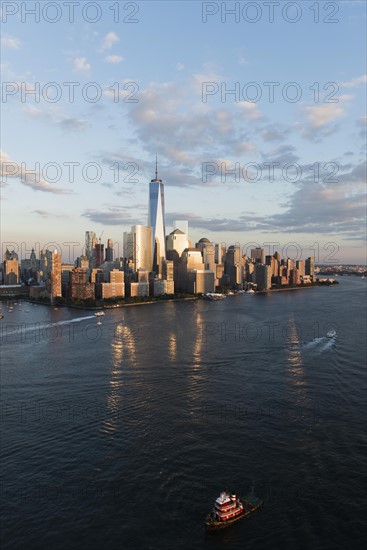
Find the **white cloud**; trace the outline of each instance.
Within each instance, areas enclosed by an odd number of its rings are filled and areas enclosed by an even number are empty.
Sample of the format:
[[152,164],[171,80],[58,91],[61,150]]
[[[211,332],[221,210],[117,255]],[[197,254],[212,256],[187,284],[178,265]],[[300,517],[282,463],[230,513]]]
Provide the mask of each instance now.
[[32,105],[27,105],[27,106],[23,108],[23,110],[25,113],[25,114],[31,118],[38,118],[42,113],[42,111]]
[[124,58],[122,56],[116,55],[109,55],[105,57],[105,60],[110,63],[116,64],[122,62]]
[[366,84],[367,82],[367,75],[361,75],[363,76],[353,78],[350,81],[344,82],[341,83],[341,86],[347,88],[354,88],[360,85],[361,84]]
[[100,50],[103,51],[112,48],[114,44],[120,41],[120,39],[116,33],[114,32],[109,32],[104,38],[101,44]]
[[344,115],[345,111],[343,104],[354,97],[349,95],[344,95],[339,97],[339,101],[336,103],[326,103],[320,106],[311,106],[305,107],[304,111],[312,128],[319,128],[339,118]]
[[176,65],[176,69],[179,71],[181,71],[186,67],[180,62],[179,61]]
[[90,68],[91,70],[91,65],[88,63],[86,58],[84,57],[78,57],[74,59],[74,70],[77,72],[89,72]]
[[246,119],[252,120],[256,120],[262,117],[261,111],[257,108],[257,104],[252,102],[244,101],[243,101],[236,103],[236,106],[243,110],[242,111]]
[[68,194],[72,192],[72,190],[59,188],[51,184],[44,179],[41,174],[40,171],[34,168],[28,168],[24,162],[19,163],[12,160],[6,152],[0,150],[0,173],[2,180],[6,186],[8,178],[19,178],[24,185],[29,187],[36,191],[50,192],[56,194]]
[[1,44],[4,48],[5,47],[13,49],[19,49],[21,45],[21,42],[19,38],[9,36],[5,36],[1,38]]

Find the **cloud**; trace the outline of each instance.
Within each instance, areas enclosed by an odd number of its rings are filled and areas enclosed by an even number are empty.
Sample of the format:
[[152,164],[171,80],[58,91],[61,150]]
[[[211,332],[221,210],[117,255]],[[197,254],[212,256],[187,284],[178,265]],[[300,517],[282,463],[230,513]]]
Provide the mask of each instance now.
[[245,118],[249,120],[256,120],[260,118],[262,118],[262,114],[258,108],[256,103],[246,101],[242,101],[237,103],[236,102],[236,106],[240,108]]
[[14,178],[19,179],[26,186],[31,188],[35,191],[49,192],[55,194],[68,194],[72,193],[72,189],[65,189],[59,188],[51,184],[44,179],[39,169],[40,168],[28,168],[24,162],[18,163],[11,160],[8,154],[3,151],[0,151],[0,173],[2,181],[7,186],[7,178]]
[[304,111],[312,128],[319,128],[325,125],[330,123],[344,115],[345,111],[345,104],[354,97],[350,95],[341,95],[336,103],[326,103],[320,106],[309,106],[305,107]]
[[72,117],[69,117],[65,116],[64,118],[56,123],[58,125],[63,129],[68,131],[83,130],[87,127],[88,123],[84,120]]
[[249,212],[243,212],[232,218],[214,215],[202,217],[191,212],[168,212],[166,216],[167,225],[172,224],[175,219],[187,219],[190,227],[215,232],[236,232],[257,230],[263,233],[283,233],[326,234],[345,239],[354,240],[365,240],[366,162],[359,165],[353,166],[348,170],[344,170],[337,174],[338,181],[334,183],[328,182],[322,184],[313,182],[311,177],[307,178],[289,198],[287,203],[283,205],[284,211],[279,214],[263,216]]
[[112,48],[114,44],[120,41],[120,39],[116,33],[111,31],[112,32],[107,33],[102,42],[100,47],[100,51],[103,51]]
[[321,106],[305,107],[305,113],[312,128],[319,128],[335,120],[340,117],[344,114],[344,109],[338,104],[325,104]]
[[242,108],[245,113],[243,117],[237,115],[236,108],[230,109],[205,103],[201,102],[201,82],[214,77],[195,74],[183,86],[172,82],[150,83],[147,89],[141,89],[138,94],[139,102],[131,105],[128,115],[130,122],[141,145],[152,157],[157,153],[164,165],[165,174],[172,174],[170,185],[200,186],[213,185],[213,182],[203,183],[201,176],[202,163],[225,157],[231,158],[235,161],[256,148],[255,144],[244,128],[243,119],[255,119],[260,116],[253,104]]
[[293,145],[283,144],[270,151],[266,153],[261,153],[264,162],[279,162],[281,169],[285,165],[289,163],[294,163],[298,161],[300,157],[295,153],[296,149]]
[[42,210],[35,210],[30,213],[32,213],[36,214],[46,219],[51,217],[52,218],[67,218],[68,216],[57,214],[52,213],[48,211]]
[[176,69],[179,71],[181,71],[186,67],[180,62],[179,61],[176,65]]
[[86,58],[84,57],[78,57],[74,59],[74,70],[77,72],[82,72],[86,73],[90,71],[91,67],[92,66],[88,63]]
[[118,55],[109,55],[105,57],[105,61],[109,62],[110,63],[116,64],[122,62],[124,58],[122,56]]
[[362,84],[366,84],[367,82],[367,75],[361,75],[363,76],[356,77],[350,80],[351,81],[343,82],[339,85],[346,88],[353,88],[357,87]]
[[265,142],[281,142],[285,140],[293,129],[290,127],[286,127],[279,124],[275,125],[276,124],[270,124],[262,128],[260,132],[260,135]]
[[81,215],[84,217],[95,223],[106,225],[117,225],[122,226],[124,225],[129,226],[141,224],[146,222],[136,218],[131,217],[131,208],[126,207],[122,207],[114,205],[105,205],[105,210],[98,210],[88,209]]
[[33,119],[37,119],[45,122],[50,123],[63,129],[64,130],[72,131],[85,129],[88,125],[87,121],[83,119],[69,116],[60,108],[54,106],[44,110],[37,108],[32,105],[28,105],[23,108],[23,112],[29,117]]
[[5,48],[15,49],[19,49],[21,45],[21,42],[19,38],[9,36],[5,36],[1,38],[1,45]]

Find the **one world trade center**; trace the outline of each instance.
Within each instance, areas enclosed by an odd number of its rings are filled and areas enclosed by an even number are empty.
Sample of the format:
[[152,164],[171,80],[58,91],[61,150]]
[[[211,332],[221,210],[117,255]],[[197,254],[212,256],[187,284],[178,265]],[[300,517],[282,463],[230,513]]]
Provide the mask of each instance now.
[[150,180],[149,190],[148,225],[152,227],[152,240],[153,262],[152,270],[160,277],[162,276],[162,272],[163,262],[166,258],[165,210],[164,205],[164,185],[161,179],[158,179],[157,158],[156,163],[155,179]]

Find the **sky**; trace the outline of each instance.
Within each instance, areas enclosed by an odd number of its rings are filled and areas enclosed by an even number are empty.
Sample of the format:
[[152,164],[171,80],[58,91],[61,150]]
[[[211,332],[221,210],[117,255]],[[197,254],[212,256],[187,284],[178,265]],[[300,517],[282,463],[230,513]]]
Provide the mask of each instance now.
[[147,224],[149,180],[154,177],[156,154],[159,174],[165,185],[166,231],[170,232],[176,219],[188,219],[192,245],[204,236],[215,243],[240,244],[244,252],[257,245],[296,259],[314,255],[317,263],[366,263],[365,229],[366,199],[366,1],[235,2],[165,1],[105,2],[2,2],[1,193],[2,203],[1,232],[2,250],[14,248],[23,259],[32,249],[60,247],[66,263],[82,252],[85,231],[94,231],[104,244],[112,237],[117,255],[123,255],[122,234],[136,224]]

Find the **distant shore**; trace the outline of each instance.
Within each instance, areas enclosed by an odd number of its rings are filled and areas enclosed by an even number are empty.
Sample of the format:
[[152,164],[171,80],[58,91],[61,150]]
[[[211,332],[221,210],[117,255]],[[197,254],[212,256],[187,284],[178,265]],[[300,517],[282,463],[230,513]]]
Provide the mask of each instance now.
[[88,311],[101,311],[111,309],[117,309],[125,307],[133,306],[148,305],[180,301],[188,301],[197,300],[200,298],[196,296],[189,296],[189,297],[154,300],[145,301],[128,303],[112,304],[101,305],[97,306],[91,306],[78,304],[68,303],[51,303],[39,300],[33,300],[29,299],[21,300],[32,304],[43,305],[54,308],[67,307],[76,309],[80,309]]

